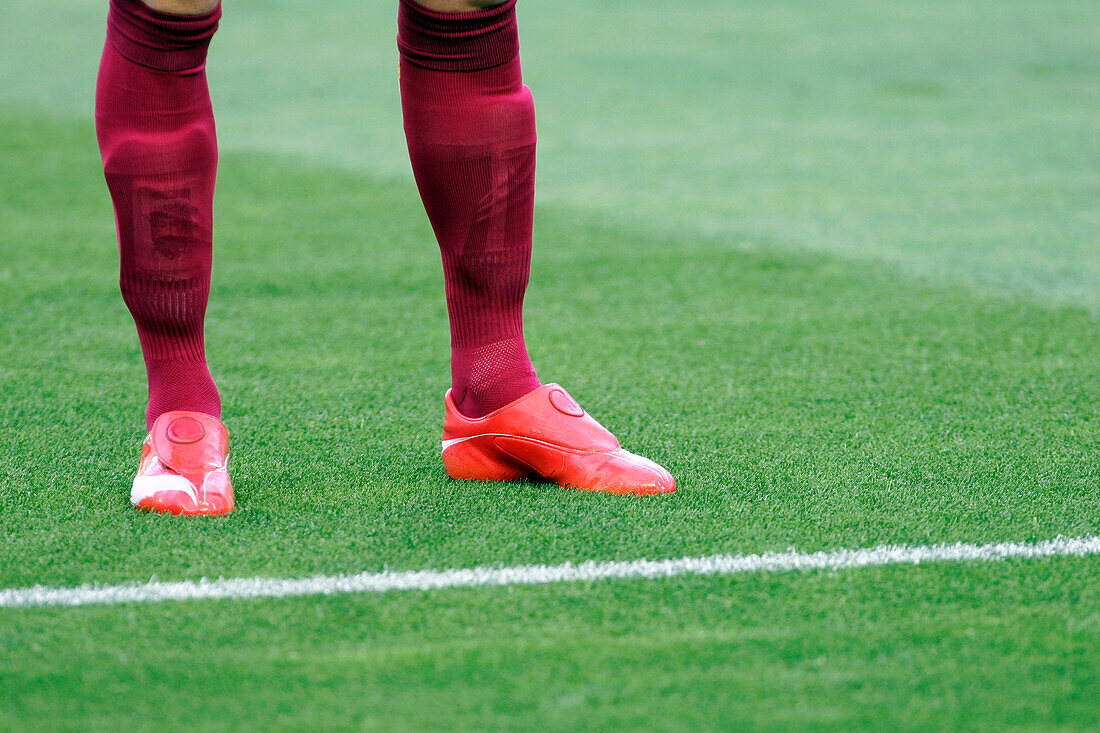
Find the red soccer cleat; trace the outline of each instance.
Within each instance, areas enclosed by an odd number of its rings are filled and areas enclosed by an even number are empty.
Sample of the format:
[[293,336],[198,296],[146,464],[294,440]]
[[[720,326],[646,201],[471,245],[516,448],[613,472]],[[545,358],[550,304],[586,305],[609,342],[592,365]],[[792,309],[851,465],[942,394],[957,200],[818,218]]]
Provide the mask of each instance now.
[[556,384],[547,384],[504,407],[478,419],[467,418],[457,410],[450,390],[445,397],[445,415],[442,458],[448,475],[454,479],[504,481],[539,475],[564,487],[620,494],[658,494],[675,491],[675,481],[669,472],[656,463],[622,449],[617,439],[577,404],[562,387]]
[[141,461],[131,494],[131,503],[139,508],[181,515],[217,515],[229,513],[235,509],[233,489],[227,471],[229,437],[225,426],[215,417],[201,412],[173,411],[159,415],[143,444]]

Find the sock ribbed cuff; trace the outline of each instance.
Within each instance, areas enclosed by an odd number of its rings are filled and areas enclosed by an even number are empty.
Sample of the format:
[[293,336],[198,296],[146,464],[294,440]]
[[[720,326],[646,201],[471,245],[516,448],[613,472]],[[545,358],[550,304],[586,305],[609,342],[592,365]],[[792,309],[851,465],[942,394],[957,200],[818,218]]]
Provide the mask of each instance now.
[[212,12],[201,15],[179,15],[153,10],[139,0],[110,0],[107,38],[117,52],[134,63],[157,70],[176,72],[198,68],[205,62],[208,46],[217,28],[222,12],[220,3]]
[[428,9],[411,0],[400,0],[398,46],[403,57],[410,62],[425,68],[442,71],[477,71],[502,65],[517,56],[519,52],[518,30],[515,12],[516,0],[509,0],[495,7],[467,12],[442,12]]

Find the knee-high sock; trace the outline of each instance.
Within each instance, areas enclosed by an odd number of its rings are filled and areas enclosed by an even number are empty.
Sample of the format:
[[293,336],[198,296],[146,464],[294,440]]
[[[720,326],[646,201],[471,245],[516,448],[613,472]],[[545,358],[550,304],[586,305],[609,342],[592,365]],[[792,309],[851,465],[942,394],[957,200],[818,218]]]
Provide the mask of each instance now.
[[540,386],[526,349],[522,327],[522,303],[529,276],[532,235],[536,135],[533,100],[521,77],[514,0],[490,9],[461,13],[431,12],[411,0],[401,0],[399,19],[400,78],[405,131],[416,182],[442,252],[451,334],[453,395],[459,410],[470,416],[478,417],[505,405]]
[[147,369],[149,390],[147,421],[149,425],[164,411],[191,410],[220,416],[221,400],[206,365],[203,327],[209,291],[212,259],[212,206],[217,159],[214,121],[205,74],[206,49],[220,19],[220,7],[203,16],[180,16],[153,11],[138,0],[111,0],[105,49],[100,64],[96,96],[96,128],[108,186],[114,203],[121,259],[120,284],[123,297],[135,321]]

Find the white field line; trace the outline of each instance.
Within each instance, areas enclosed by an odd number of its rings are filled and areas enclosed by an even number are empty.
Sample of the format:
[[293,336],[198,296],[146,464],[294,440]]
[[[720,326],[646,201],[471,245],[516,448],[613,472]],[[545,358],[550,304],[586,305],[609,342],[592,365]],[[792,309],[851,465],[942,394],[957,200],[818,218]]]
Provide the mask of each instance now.
[[922,546],[894,546],[801,553],[794,550],[740,556],[720,555],[651,561],[645,559],[615,562],[586,561],[579,564],[541,565],[369,573],[288,579],[258,577],[100,586],[88,585],[72,588],[36,587],[0,590],[0,608],[20,608],[219,599],[263,598],[401,591],[420,591],[467,587],[529,585],[609,579],[660,578],[816,570],[837,570],[878,566],[949,562],[988,562],[1016,558],[1037,558],[1057,556],[1084,556],[1100,554],[1100,537],[1059,538],[1031,543],[949,544]]

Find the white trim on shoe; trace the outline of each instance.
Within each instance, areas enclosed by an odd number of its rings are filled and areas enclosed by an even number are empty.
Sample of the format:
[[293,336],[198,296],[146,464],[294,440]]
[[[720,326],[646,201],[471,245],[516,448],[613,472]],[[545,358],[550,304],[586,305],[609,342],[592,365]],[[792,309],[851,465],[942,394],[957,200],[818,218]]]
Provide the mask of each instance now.
[[193,484],[186,478],[177,474],[162,474],[151,476],[138,476],[134,478],[131,494],[131,505],[138,506],[144,500],[162,491],[180,491],[188,494],[197,506],[199,502],[198,494]]
[[569,447],[524,435],[496,433],[486,433],[451,439],[446,439],[442,440],[442,451],[444,452],[450,447],[457,444],[478,438],[493,437],[501,437],[519,439],[557,449],[579,454],[589,454],[608,453],[611,451],[593,451]]
[[627,456],[631,459],[636,459],[641,467],[651,472],[659,478],[664,478],[663,472],[668,471],[650,459],[622,448],[611,450],[585,450],[557,444],[523,435],[495,433],[485,433],[458,438],[442,440],[442,452],[453,446],[476,438],[497,437],[514,438],[538,444],[579,455],[592,455]]

